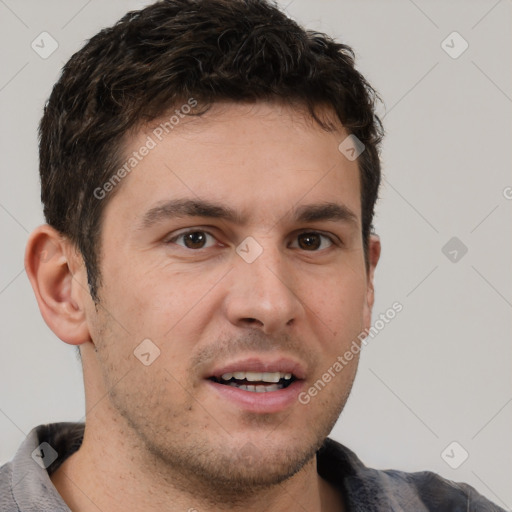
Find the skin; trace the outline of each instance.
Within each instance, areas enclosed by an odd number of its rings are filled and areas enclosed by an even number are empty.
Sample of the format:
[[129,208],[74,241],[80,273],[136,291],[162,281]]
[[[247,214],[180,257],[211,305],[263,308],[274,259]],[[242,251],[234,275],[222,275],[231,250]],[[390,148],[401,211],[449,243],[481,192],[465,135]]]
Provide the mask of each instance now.
[[[25,264],[45,322],[64,342],[81,346],[87,409],[83,446],[52,475],[54,485],[74,512],[105,510],[234,511],[343,510],[343,496],[317,474],[315,452],[331,430],[347,400],[356,373],[358,355],[306,406],[296,400],[278,412],[262,413],[246,410],[216,393],[206,377],[213,368],[248,357],[293,359],[305,370],[301,391],[313,385],[371,322],[374,271],[380,255],[380,241],[372,236],[366,268],[362,242],[359,173],[356,161],[349,161],[337,149],[347,134],[339,123],[337,131],[325,132],[301,109],[269,103],[244,104],[218,103],[204,116],[182,120],[123,180],[104,210],[101,238],[99,305],[95,305],[89,293],[84,263],[72,244],[47,225],[37,228],[29,238]],[[228,206],[246,217],[244,224],[208,217],[168,217],[149,227],[141,227],[144,214],[159,203],[178,198],[202,199]],[[292,211],[299,206],[333,201],[354,212],[354,221],[296,222]],[[150,339],[160,350],[160,356],[146,367],[133,354],[143,339]],[[249,264],[235,250],[248,235],[256,240],[263,252]],[[126,155],[143,146],[152,127],[145,127],[126,140]],[[187,230],[202,231],[204,247],[190,246],[190,237],[175,238]]]

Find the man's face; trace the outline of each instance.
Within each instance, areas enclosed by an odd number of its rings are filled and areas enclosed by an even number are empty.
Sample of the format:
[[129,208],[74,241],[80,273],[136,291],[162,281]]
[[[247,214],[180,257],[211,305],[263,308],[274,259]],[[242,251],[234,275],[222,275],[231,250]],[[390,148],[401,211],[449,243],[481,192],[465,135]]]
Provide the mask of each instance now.
[[[253,485],[279,482],[296,472],[309,460],[332,429],[346,401],[357,369],[357,355],[307,402],[298,397],[316,383],[350,347],[370,321],[371,284],[364,264],[358,162],[346,159],[337,148],[347,135],[343,130],[328,133],[295,109],[262,103],[254,105],[218,104],[202,117],[185,120],[159,142],[150,128],[127,141],[127,158],[152,138],[157,143],[124,179],[105,210],[102,228],[100,308],[96,311],[91,301],[86,311],[89,330],[97,351],[85,362],[87,377],[105,391],[112,387],[107,403],[112,414],[126,421],[142,449],[187,474],[197,474],[217,485]],[[193,210],[187,201],[219,206]],[[230,211],[234,217],[217,216]]]

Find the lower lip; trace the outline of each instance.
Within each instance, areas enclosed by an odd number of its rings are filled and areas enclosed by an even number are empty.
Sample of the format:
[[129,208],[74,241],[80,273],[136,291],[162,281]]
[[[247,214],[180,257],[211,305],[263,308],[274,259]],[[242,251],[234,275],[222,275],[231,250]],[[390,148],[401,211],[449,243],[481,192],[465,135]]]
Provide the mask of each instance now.
[[245,411],[260,413],[274,413],[282,411],[291,406],[293,403],[298,402],[298,396],[303,386],[303,381],[297,379],[287,387],[276,391],[262,393],[243,390],[230,385],[220,384],[214,381],[208,380],[208,384],[224,399],[229,401]]

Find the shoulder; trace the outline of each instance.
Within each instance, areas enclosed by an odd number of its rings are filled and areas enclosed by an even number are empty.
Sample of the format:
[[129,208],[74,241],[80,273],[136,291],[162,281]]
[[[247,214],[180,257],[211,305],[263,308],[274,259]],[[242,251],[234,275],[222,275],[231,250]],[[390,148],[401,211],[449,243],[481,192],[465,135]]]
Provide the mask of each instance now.
[[426,471],[410,473],[396,470],[380,470],[366,467],[351,450],[331,439],[327,439],[318,453],[318,473],[332,483],[339,486],[354,510],[382,511],[391,510],[396,512],[414,510],[418,512],[506,512],[484,497],[468,484],[450,481],[430,471]]
[[14,499],[12,491],[12,464],[13,463],[9,462],[0,467],[0,512],[18,512],[19,509]]
[[51,482],[50,474],[57,469],[62,462],[79,448],[83,435],[84,423],[75,423],[63,422],[59,423],[40,425],[32,429],[17,450],[13,460],[0,467],[0,512],[39,512],[43,511],[62,512],[70,512],[68,508]]
[[389,489],[406,502],[413,497],[418,498],[428,511],[449,512],[504,512],[504,510],[493,503],[479,493],[471,486],[465,483],[450,481],[431,471],[426,471],[410,473],[393,470],[371,470],[387,476]]

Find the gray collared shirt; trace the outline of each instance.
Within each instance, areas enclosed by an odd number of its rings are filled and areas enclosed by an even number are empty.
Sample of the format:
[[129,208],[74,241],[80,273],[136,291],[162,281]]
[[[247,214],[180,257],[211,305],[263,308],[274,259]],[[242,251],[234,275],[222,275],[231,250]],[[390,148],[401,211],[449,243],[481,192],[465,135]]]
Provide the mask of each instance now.
[[[327,438],[317,454],[317,468],[320,475],[341,491],[345,498],[348,512],[397,512],[404,511],[423,512],[427,511],[446,512],[505,512],[505,510],[490,502],[467,484],[451,482],[431,472],[408,473],[392,470],[379,470],[367,468],[354,453],[342,445]],[[0,512],[71,512],[50,480],[50,476],[66,458],[79,449],[83,437],[84,423],[55,423],[34,428],[21,445],[13,460],[0,468]]]

